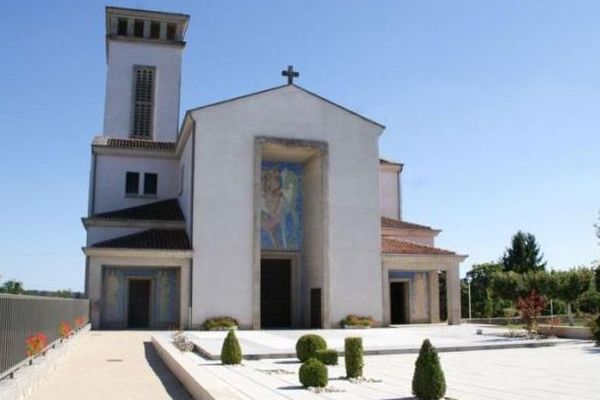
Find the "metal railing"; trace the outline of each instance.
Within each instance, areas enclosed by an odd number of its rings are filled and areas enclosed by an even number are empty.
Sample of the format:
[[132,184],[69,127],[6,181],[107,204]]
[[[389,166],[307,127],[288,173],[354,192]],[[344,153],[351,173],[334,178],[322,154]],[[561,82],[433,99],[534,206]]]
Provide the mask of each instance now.
[[0,294],[0,380],[9,375],[17,368],[30,358],[27,354],[26,343],[27,338],[39,332],[45,334],[50,345],[60,338],[59,327],[62,322],[66,322],[73,327],[76,319],[82,318],[86,324],[89,320],[89,299],[75,299],[18,295]]

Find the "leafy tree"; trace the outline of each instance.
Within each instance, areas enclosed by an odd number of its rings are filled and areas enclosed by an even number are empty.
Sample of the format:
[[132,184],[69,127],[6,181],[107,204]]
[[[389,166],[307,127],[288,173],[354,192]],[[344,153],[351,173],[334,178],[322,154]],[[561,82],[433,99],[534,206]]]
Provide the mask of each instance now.
[[492,274],[490,288],[494,296],[498,298],[511,301],[513,305],[516,304],[517,299],[524,296],[527,292],[524,287],[522,274],[519,274],[513,271],[506,272],[496,272]]
[[534,271],[545,270],[546,262],[543,262],[543,256],[537,243],[534,235],[530,233],[525,233],[519,230],[512,238],[511,243],[511,247],[507,248],[503,256],[501,261],[506,271],[513,271],[519,273],[524,273],[530,271]]
[[572,312],[572,308],[578,298],[590,288],[593,275],[592,271],[587,268],[579,268],[566,271],[559,271],[554,274],[556,281],[556,294],[559,299],[565,301],[567,305],[567,312],[569,316],[569,321],[570,325],[574,324]]
[[492,317],[497,311],[491,298],[491,294],[489,290],[493,274],[502,271],[502,265],[497,263],[491,263],[474,264],[472,268],[466,275],[466,279],[463,279],[462,288],[464,295],[464,310],[468,313],[468,283],[470,280],[471,292],[471,306],[473,317],[477,318],[484,317]]
[[527,332],[530,335],[537,332],[538,319],[545,305],[543,298],[533,289],[529,295],[518,299],[517,304],[517,308],[522,319],[525,324]]
[[5,282],[4,283],[0,288],[0,293],[15,294],[23,294],[24,292],[23,286],[22,282],[14,280],[10,280]]
[[69,298],[73,297],[73,293],[72,293],[71,289],[61,289],[63,290],[58,290],[54,293],[56,297]]

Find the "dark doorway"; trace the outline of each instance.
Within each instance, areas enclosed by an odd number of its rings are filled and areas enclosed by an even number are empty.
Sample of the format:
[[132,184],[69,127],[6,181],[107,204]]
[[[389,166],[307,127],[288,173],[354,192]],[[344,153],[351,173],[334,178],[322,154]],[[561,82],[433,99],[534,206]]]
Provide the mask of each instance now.
[[408,319],[408,282],[390,282],[390,296],[391,318],[391,324],[405,324],[409,322]]
[[310,304],[311,316],[311,328],[316,329],[322,327],[321,320],[322,322],[321,313],[321,288],[315,288],[311,290]]
[[261,259],[261,324],[262,328],[285,328],[291,326],[291,260],[287,259]]
[[150,285],[151,281],[147,279],[131,279],[127,282],[129,287],[128,294],[128,328],[149,328],[150,295]]

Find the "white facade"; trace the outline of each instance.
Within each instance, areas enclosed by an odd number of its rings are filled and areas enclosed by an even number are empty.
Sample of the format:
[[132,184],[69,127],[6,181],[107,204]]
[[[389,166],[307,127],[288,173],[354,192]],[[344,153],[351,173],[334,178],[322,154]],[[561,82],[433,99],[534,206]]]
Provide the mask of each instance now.
[[[92,321],[95,327],[200,327],[208,317],[233,316],[242,328],[268,327],[267,321],[277,321],[278,327],[336,327],[348,314],[370,316],[376,325],[394,323],[402,313],[402,322],[439,321],[437,272],[447,270],[457,286],[459,255],[433,247],[437,229],[402,222],[400,174],[403,165],[379,159],[378,139],[385,127],[295,85],[290,84],[187,111],[178,131],[181,60],[187,15],[107,8],[107,76],[104,133],[93,140],[89,215],[83,219],[87,232],[86,290],[92,302]],[[137,65],[155,70],[151,125],[152,137],[132,137],[133,102],[138,87],[133,72]],[[265,192],[271,186],[265,165],[284,165],[281,176],[297,170],[298,185],[283,184],[273,192],[289,201],[294,188],[294,207],[273,231],[265,213]],[[458,286],[449,289],[449,323],[460,322],[460,301],[456,300]],[[396,297],[398,276],[409,283],[403,295],[411,305]],[[295,246],[287,247],[286,224],[293,224]],[[276,238],[281,230],[282,247]]]

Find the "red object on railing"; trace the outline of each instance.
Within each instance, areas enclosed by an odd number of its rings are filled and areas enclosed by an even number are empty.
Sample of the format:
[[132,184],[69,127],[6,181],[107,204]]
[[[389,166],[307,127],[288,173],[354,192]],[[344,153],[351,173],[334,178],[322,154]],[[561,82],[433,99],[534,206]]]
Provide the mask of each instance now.
[[35,356],[44,350],[47,346],[47,338],[45,334],[39,332],[30,336],[26,340],[27,357]]

